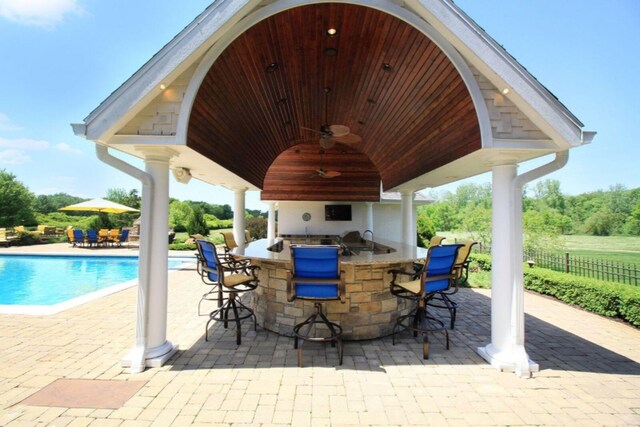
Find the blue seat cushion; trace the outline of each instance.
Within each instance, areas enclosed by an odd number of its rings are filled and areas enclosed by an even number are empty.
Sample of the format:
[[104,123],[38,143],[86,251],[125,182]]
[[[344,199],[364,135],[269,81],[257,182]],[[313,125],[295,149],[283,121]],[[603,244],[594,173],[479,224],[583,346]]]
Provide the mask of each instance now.
[[307,298],[330,299],[338,299],[338,284],[304,284],[296,284],[296,294],[297,298]]

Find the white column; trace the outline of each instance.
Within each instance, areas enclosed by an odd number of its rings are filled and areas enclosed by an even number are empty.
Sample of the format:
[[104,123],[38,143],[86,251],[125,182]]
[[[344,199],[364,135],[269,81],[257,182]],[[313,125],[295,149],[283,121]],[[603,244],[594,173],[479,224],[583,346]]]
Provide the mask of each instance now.
[[[522,249],[521,194],[517,197],[513,189],[513,185],[517,167],[514,163],[494,167],[492,187],[493,192],[492,241],[492,279],[491,302],[491,342],[485,346],[478,348],[478,353],[486,360],[498,369],[514,371],[522,373],[526,370],[527,375],[536,368],[533,363],[529,369],[529,362],[525,352],[523,342],[518,345],[516,338],[516,322],[517,324],[515,281],[517,268],[515,263],[522,263]],[[526,359],[527,368],[523,368],[523,359]]]
[[267,234],[267,238],[270,244],[273,244],[275,240],[275,215],[276,217],[275,208],[275,202],[268,202],[268,213]]
[[415,240],[415,236],[412,236],[412,230],[414,229],[413,222],[414,222],[413,215],[413,205],[412,207],[413,192],[409,190],[403,190],[401,193],[401,234],[403,243],[410,245],[412,245]]
[[233,227],[233,231],[236,242],[238,246],[244,248],[245,238],[245,230],[246,226],[245,219],[245,199],[246,189],[234,189],[234,206]]
[[373,212],[373,203],[371,202],[366,202],[367,209],[366,228],[367,229],[372,231],[373,232],[374,231]]
[[[151,176],[153,183],[150,189],[143,188],[143,209],[149,210],[142,213],[143,226],[141,228],[139,269],[145,269],[146,273],[140,275],[146,283],[139,283],[138,320],[137,333],[145,335],[137,338],[137,343],[144,343],[142,348],[138,345],[123,359],[121,364],[126,367],[138,362],[136,352],[144,351],[145,367],[160,367],[178,350],[166,337],[167,326],[168,272],[168,216],[169,194],[169,159],[176,153],[172,150],[152,148],[141,148],[145,155],[145,171]],[[144,194],[148,190],[152,194]],[[149,231],[146,235],[142,230]]]

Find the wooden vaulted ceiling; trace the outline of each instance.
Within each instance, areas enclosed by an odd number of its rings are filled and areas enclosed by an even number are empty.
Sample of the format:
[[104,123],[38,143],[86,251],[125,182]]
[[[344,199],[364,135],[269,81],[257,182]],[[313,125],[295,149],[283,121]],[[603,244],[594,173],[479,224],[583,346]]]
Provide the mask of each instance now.
[[[378,10],[350,4],[323,3],[289,9],[259,22],[233,41],[215,62],[204,79],[194,102],[188,128],[187,145],[261,189],[263,200],[378,200],[379,179],[385,189],[392,188],[479,149],[481,145],[479,125],[471,98],[461,77],[445,54],[423,34],[401,20]],[[341,150],[339,144],[320,157],[318,135],[301,128],[319,129],[324,124],[339,124],[347,126],[363,140]],[[343,175],[332,180],[319,178],[312,173],[323,162],[324,169],[339,170]],[[338,30],[335,38],[327,35],[329,27]]]

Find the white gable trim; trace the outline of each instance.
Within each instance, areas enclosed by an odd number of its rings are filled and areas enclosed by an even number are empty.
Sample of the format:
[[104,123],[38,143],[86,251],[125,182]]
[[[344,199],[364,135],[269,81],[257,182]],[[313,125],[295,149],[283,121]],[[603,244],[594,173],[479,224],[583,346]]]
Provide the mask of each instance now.
[[457,49],[487,78],[500,89],[506,88],[510,90],[508,97],[532,122],[553,139],[560,149],[565,149],[580,145],[582,141],[582,123],[565,107],[556,99],[527,71],[452,2],[445,0],[438,1],[422,0],[406,0],[407,5],[416,10],[418,14],[425,17]]
[[221,34],[241,19],[244,14],[259,4],[260,0],[217,0],[166,45],[130,78],[117,89],[84,120],[86,124],[85,135],[87,139],[105,142],[128,122],[161,92],[159,85],[169,83],[183,72],[200,57],[216,40],[215,34]]

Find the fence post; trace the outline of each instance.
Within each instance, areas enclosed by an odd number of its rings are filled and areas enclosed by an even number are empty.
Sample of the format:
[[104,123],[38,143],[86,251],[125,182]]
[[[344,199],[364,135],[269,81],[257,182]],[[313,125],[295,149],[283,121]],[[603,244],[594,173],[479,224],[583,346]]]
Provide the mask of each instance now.
[[565,254],[565,273],[569,273],[569,254],[567,251]]

